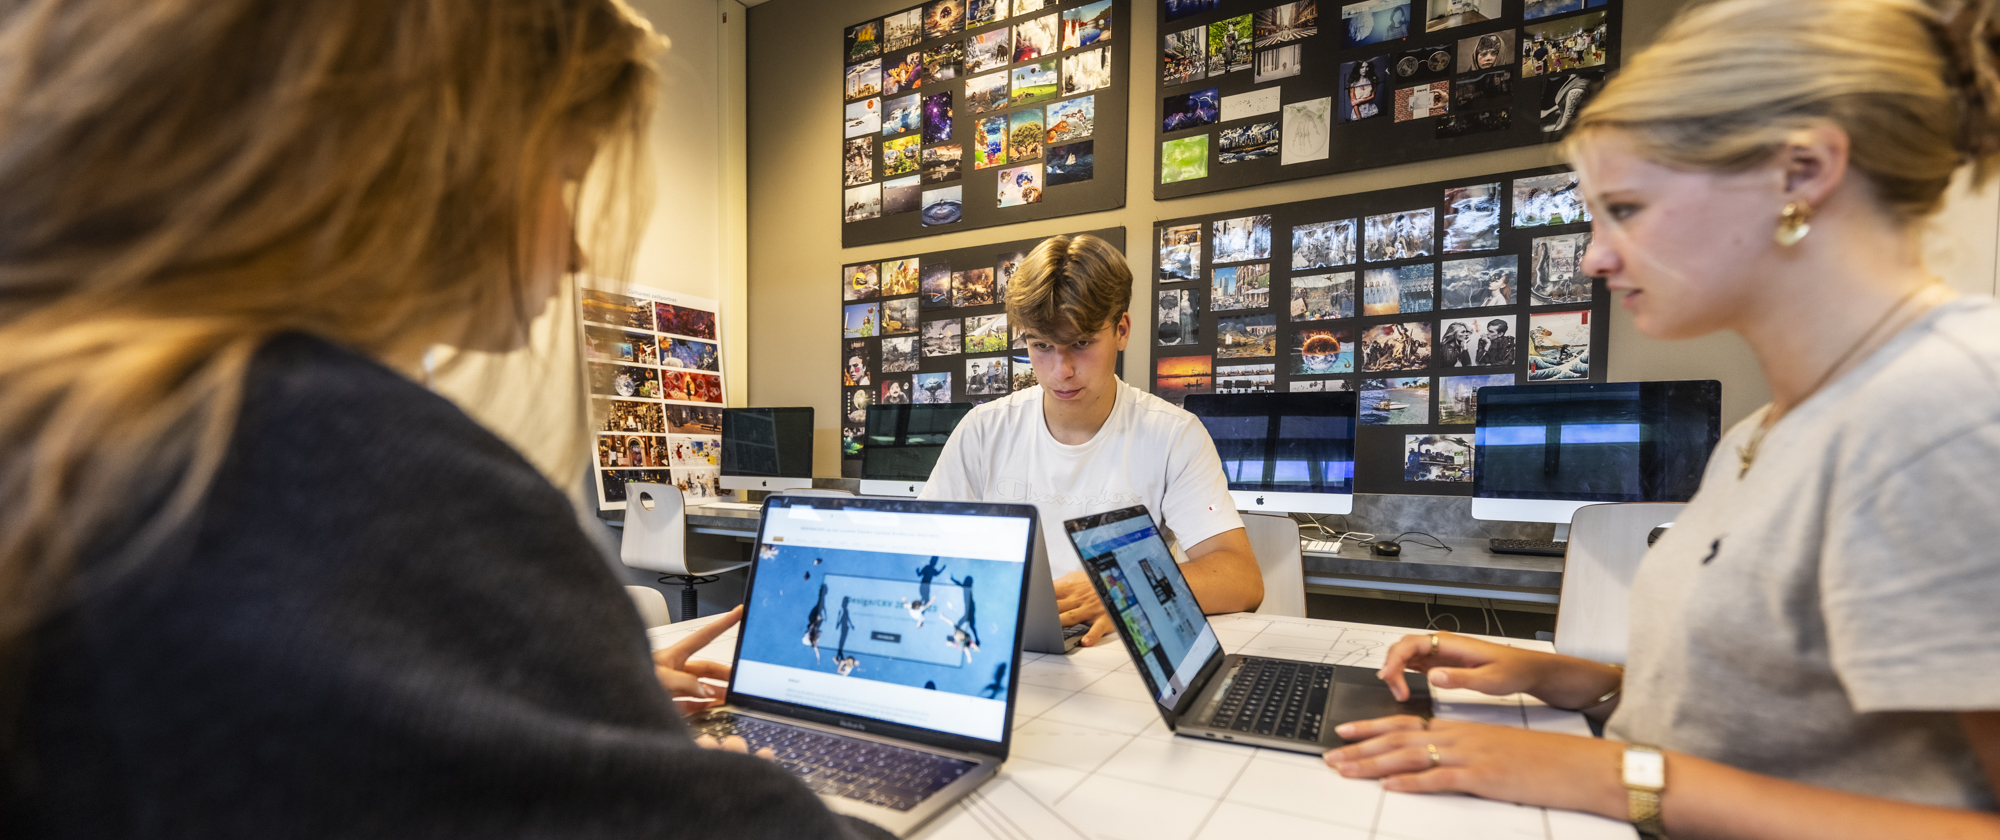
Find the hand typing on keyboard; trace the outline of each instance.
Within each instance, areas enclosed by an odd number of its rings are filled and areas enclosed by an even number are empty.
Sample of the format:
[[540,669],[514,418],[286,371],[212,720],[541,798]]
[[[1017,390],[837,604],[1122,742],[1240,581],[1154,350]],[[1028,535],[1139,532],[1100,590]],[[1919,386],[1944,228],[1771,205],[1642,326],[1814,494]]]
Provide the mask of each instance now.
[[688,661],[690,657],[742,620],[743,607],[739,606],[675,644],[654,652],[656,676],[685,716],[706,710],[722,703],[727,695],[724,689],[701,682],[703,678],[726,681],[730,678],[731,667],[727,664],[705,660]]

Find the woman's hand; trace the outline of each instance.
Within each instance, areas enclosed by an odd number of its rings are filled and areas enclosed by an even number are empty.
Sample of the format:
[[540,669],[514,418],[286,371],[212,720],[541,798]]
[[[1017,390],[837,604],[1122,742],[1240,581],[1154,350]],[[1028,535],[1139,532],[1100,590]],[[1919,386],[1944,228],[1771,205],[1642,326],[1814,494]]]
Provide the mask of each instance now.
[[1324,753],[1325,762],[1348,778],[1381,778],[1385,790],[1408,792],[1461,792],[1496,800],[1592,812],[1623,821],[1628,815],[1628,800],[1621,771],[1624,743],[1508,727],[1397,716],[1342,724],[1335,731],[1344,738],[1361,741]]
[[1406,636],[1390,647],[1379,675],[1399,701],[1409,699],[1405,668],[1427,673],[1429,683],[1439,687],[1468,689],[1491,695],[1526,693],[1554,707],[1573,710],[1591,707],[1622,682],[1623,672],[1613,666],[1572,657],[1519,649],[1451,633]]
[[[695,738],[696,745],[704,749],[708,749],[741,753],[749,753],[747,741],[741,737],[732,735],[718,742],[712,735],[703,734]],[[767,759],[775,759],[775,751],[769,747],[759,750],[754,754],[759,757]]]
[[685,715],[693,714],[723,703],[726,693],[724,689],[700,682],[704,678],[728,682],[732,668],[727,664],[706,660],[687,661],[690,657],[739,622],[744,608],[739,606],[671,646],[655,651],[653,655],[657,678]]
[[1093,646],[1103,637],[1116,631],[1111,618],[1085,572],[1077,571],[1055,579],[1054,585],[1060,624],[1065,627],[1089,622],[1092,626],[1080,641],[1083,646]]

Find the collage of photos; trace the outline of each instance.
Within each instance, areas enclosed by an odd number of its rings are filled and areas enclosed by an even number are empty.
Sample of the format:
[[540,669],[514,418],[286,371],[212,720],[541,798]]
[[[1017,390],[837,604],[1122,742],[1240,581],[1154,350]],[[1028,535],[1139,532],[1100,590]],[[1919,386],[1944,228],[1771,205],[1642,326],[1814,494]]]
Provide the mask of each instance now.
[[[886,17],[853,24],[844,32],[843,242],[846,247],[1122,206],[1126,52],[1118,45],[1130,0],[1063,0],[967,3],[962,0],[935,0]],[[1097,156],[1100,136],[1110,155],[1100,179]],[[1098,108],[1117,118],[1100,124]]]
[[1154,393],[1177,404],[1188,395],[1281,392],[1355,392],[1361,432],[1357,476],[1362,492],[1468,493],[1471,470],[1468,447],[1479,388],[1536,382],[1593,381],[1592,350],[1606,339],[1608,304],[1601,285],[1581,268],[1591,239],[1576,177],[1568,170],[1542,169],[1161,222],[1155,227]]
[[1158,105],[1155,197],[1172,198],[1293,179],[1556,141],[1617,61],[1622,0],[1299,0],[1209,0],[1198,3],[1162,3],[1159,13]]
[[[1004,303],[1008,288],[1038,239],[919,254],[840,268],[842,343],[840,357],[842,460],[845,477],[858,477],[870,406],[980,404],[1035,386],[1038,381],[1017,330],[1008,323]],[[1080,232],[1094,235],[1122,249],[1125,242],[1124,228]],[[1191,324],[1198,305],[1190,301],[1186,308]]]
[[690,505],[719,498],[719,448],[724,397],[715,302],[630,286],[620,292],[583,289],[580,306],[591,419],[596,436],[595,472],[600,510],[623,509],[627,499],[626,484],[633,481],[676,485]]

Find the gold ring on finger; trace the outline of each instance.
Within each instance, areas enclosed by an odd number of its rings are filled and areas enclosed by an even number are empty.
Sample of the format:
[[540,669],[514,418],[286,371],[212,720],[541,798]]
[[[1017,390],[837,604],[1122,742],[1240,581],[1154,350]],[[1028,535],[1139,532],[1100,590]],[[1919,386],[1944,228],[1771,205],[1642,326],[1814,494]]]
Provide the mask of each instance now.
[[1423,718],[1421,721],[1421,726],[1424,730],[1429,731],[1432,725],[1432,718]]
[[1434,633],[1430,635],[1430,654],[1434,656],[1438,653],[1441,641],[1440,634]]
[[1426,748],[1431,768],[1436,768],[1441,766],[1442,762],[1439,749],[1435,743],[1426,744]]

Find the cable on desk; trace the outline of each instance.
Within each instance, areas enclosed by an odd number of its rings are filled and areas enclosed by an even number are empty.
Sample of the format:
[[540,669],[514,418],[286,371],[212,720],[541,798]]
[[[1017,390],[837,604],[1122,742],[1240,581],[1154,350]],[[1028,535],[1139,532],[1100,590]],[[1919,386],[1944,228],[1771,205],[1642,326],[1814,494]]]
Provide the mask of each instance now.
[[[1405,542],[1404,538],[1413,534],[1422,536],[1433,540],[1435,544],[1430,544],[1419,542],[1417,543],[1426,547],[1439,548],[1452,553],[1452,548],[1444,544],[1441,539],[1426,532],[1416,531],[1406,531],[1389,541],[1399,543]],[[1414,540],[1407,540],[1411,542],[1417,542]]]

